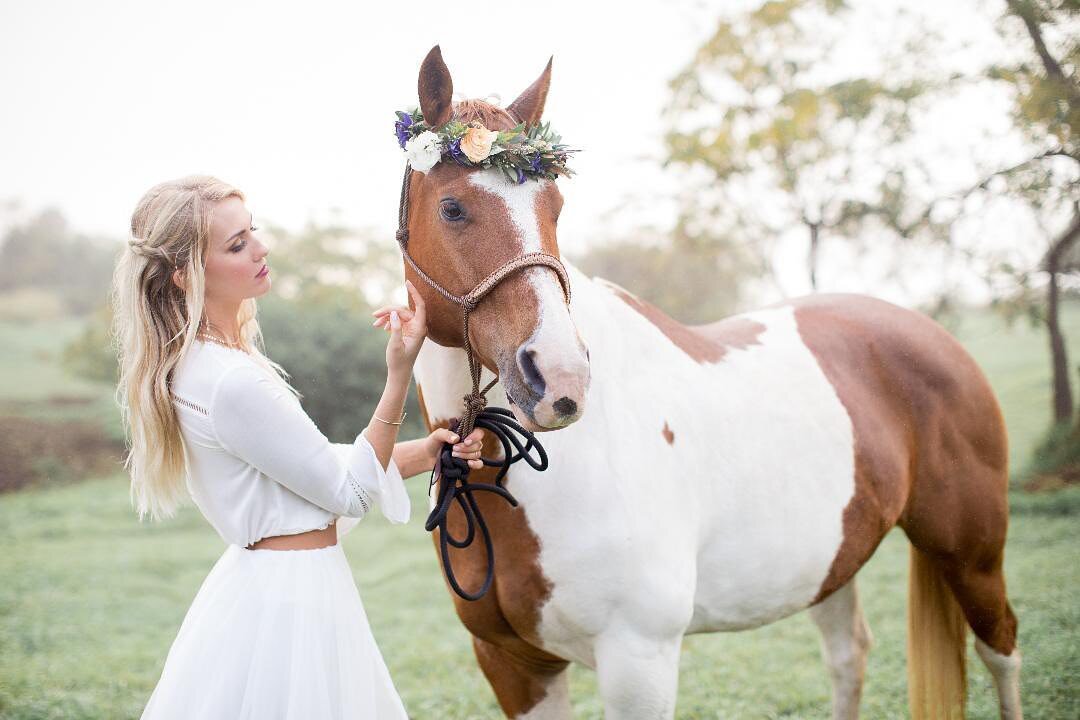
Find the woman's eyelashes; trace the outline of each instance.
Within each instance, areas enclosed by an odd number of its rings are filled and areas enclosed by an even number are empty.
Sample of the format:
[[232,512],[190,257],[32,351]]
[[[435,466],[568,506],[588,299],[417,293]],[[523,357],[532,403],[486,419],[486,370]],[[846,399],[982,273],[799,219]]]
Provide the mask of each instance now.
[[[230,252],[234,253],[238,252],[246,246],[246,241],[242,241],[230,248]],[[249,228],[249,232],[253,232],[259,229],[257,226],[252,226]]]

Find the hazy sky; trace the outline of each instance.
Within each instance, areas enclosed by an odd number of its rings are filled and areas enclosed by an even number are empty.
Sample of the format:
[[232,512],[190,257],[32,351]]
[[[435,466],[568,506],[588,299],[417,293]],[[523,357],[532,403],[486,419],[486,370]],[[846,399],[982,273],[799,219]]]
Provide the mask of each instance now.
[[[122,235],[138,197],[155,182],[193,172],[211,173],[245,190],[254,213],[293,228],[336,207],[350,224],[374,226],[392,234],[403,156],[392,134],[394,111],[416,104],[418,65],[432,45],[440,44],[458,93],[472,97],[497,93],[507,105],[537,77],[553,54],[553,79],[545,115],[568,143],[583,149],[572,165],[580,175],[562,186],[567,202],[560,229],[565,248],[591,232],[601,212],[642,181],[642,173],[626,172],[644,155],[659,157],[661,134],[659,112],[667,97],[666,82],[685,62],[711,26],[694,3],[651,3],[577,2],[450,4],[443,2],[181,2],[60,2],[46,0],[0,4],[0,93],[5,109],[0,115],[0,198],[16,196],[32,207],[57,203],[79,229]],[[455,6],[466,10],[460,17],[447,12]]]
[[[215,2],[195,0],[180,3],[58,0],[6,1],[0,5],[0,200],[18,198],[28,210],[58,205],[78,230],[123,238],[135,202],[153,183],[190,173],[211,173],[243,189],[255,215],[291,228],[338,211],[349,225],[375,228],[391,242],[403,156],[392,134],[393,111],[415,105],[418,64],[433,44],[440,43],[458,94],[477,98],[496,93],[506,105],[537,77],[553,54],[553,78],[545,116],[570,144],[582,150],[571,163],[578,176],[559,181],[566,201],[559,228],[561,249],[573,254],[594,239],[647,224],[666,230],[675,217],[673,175],[659,170],[669,81],[714,28],[718,7],[731,9],[736,3],[551,0],[543,3],[349,2]],[[956,34],[970,26],[971,3],[914,2],[933,17],[940,32]],[[854,20],[846,62],[869,62],[886,36],[860,32],[874,22],[865,11]],[[791,261],[782,282],[786,292],[802,292],[801,238],[790,240]],[[947,111],[938,136],[939,144],[964,153],[949,137]],[[859,279],[836,258],[831,259],[834,277]]]

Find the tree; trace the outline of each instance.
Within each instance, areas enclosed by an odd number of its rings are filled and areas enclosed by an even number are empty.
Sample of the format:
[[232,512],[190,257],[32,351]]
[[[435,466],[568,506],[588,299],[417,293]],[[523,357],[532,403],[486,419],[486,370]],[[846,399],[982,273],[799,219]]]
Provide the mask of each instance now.
[[[1074,408],[1066,346],[1060,320],[1061,280],[1063,273],[1080,270],[1077,254],[1080,249],[1080,50],[1080,6],[1069,0],[1007,0],[1001,31],[1016,42],[1026,40],[1029,51],[1012,63],[992,65],[986,73],[991,79],[1009,84],[1013,91],[1013,116],[1015,124],[1024,131],[1034,149],[1027,159],[991,175],[1005,179],[1004,191],[1024,203],[1056,229],[1048,232],[1050,239],[1037,269],[1046,276],[1045,298],[1041,308],[1030,292],[1019,292],[1029,314],[1046,322],[1051,352],[1053,420],[1058,424],[1072,420]],[[1031,273],[1022,273],[1021,290],[1030,290]],[[984,191],[989,185],[989,179],[977,186]]]
[[681,221],[670,233],[663,234],[643,229],[631,237],[593,244],[573,261],[585,274],[610,280],[659,307],[676,319],[688,323],[704,323],[713,321],[737,311],[747,277],[762,273],[760,259],[752,247],[737,244],[730,238],[712,236],[701,230],[691,230]]
[[[723,18],[684,70],[672,80],[671,129],[667,137],[668,163],[697,171],[703,199],[690,213],[735,227],[756,237],[767,255],[770,241],[801,225],[807,241],[807,267],[811,287],[817,290],[820,247],[826,235],[852,241],[871,235],[863,231],[871,226],[883,242],[912,237],[943,238],[948,228],[936,222],[926,203],[911,190],[920,167],[890,162],[879,150],[901,145],[911,132],[912,105],[935,87],[933,79],[903,71],[899,58],[884,58],[883,67],[843,68],[831,55],[835,40],[847,31],[847,6],[838,0],[776,0],[751,11]],[[919,51],[917,39],[900,48],[900,59]],[[709,198],[704,191],[710,186],[717,192]]]
[[0,247],[0,293],[31,287],[50,292],[62,299],[69,312],[80,315],[91,312],[105,300],[117,246],[72,231],[62,213],[52,208],[42,211],[25,222],[12,226],[6,234]]

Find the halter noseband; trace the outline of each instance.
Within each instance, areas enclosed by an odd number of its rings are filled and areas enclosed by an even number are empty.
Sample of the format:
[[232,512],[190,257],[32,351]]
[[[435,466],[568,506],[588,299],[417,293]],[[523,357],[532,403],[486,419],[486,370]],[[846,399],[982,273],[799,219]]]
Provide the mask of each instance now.
[[[566,270],[558,258],[546,252],[530,252],[512,259],[488,275],[466,294],[459,297],[443,287],[419,267],[408,251],[409,198],[411,186],[412,167],[406,164],[399,205],[399,221],[396,238],[403,256],[419,277],[445,298],[462,307],[463,341],[470,369],[473,390],[463,397],[464,413],[450,428],[463,440],[477,426],[493,433],[503,446],[503,461],[481,458],[484,465],[500,467],[493,484],[467,482],[470,468],[466,460],[452,455],[452,444],[443,443],[430,478],[431,487],[441,478],[437,500],[425,524],[426,531],[440,530],[439,542],[444,571],[449,585],[461,597],[467,600],[478,600],[489,590],[494,578],[494,549],[490,533],[473,492],[478,491],[492,492],[516,507],[519,503],[501,483],[513,463],[523,459],[536,470],[543,471],[548,465],[546,452],[532,433],[516,422],[511,411],[498,407],[487,408],[486,394],[499,379],[496,375],[481,392],[479,385],[482,365],[476,357],[469,338],[469,316],[483,298],[511,273],[528,266],[547,266],[557,273],[568,306],[570,302],[570,284]],[[455,577],[449,554],[449,547],[467,548],[475,538],[477,527],[483,537],[487,556],[486,578],[478,591],[472,594],[462,588]],[[466,535],[461,539],[451,536],[448,527],[448,514],[455,501],[461,509],[466,523]],[[511,434],[511,430],[521,435],[526,443]],[[529,453],[534,447],[539,458],[533,458]]]

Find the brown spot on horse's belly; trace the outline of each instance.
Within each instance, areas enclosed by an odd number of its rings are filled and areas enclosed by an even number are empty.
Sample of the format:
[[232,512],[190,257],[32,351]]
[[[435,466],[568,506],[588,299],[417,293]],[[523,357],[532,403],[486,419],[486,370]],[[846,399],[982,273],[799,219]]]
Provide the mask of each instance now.
[[676,346],[698,363],[716,363],[723,359],[730,349],[742,349],[758,343],[758,337],[766,328],[759,323],[742,317],[728,318],[708,325],[696,326],[684,325],[664,313],[660,309],[611,282],[602,281],[622,300],[653,324]]
[[666,419],[662,430],[662,434],[669,445],[673,444],[674,438],[674,434],[669,427]]

